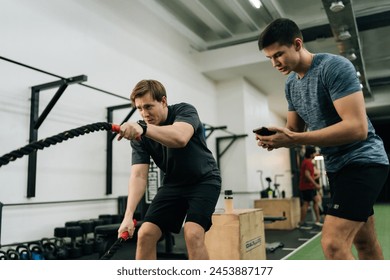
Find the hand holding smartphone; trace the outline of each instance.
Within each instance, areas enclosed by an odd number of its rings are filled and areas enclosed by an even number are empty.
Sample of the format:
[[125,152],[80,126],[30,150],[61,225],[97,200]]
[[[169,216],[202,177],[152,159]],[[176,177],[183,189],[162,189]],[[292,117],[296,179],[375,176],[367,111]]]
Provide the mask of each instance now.
[[271,131],[269,130],[265,127],[261,127],[261,128],[254,129],[253,132],[259,135],[264,136],[268,136],[276,134],[276,132],[275,131]]

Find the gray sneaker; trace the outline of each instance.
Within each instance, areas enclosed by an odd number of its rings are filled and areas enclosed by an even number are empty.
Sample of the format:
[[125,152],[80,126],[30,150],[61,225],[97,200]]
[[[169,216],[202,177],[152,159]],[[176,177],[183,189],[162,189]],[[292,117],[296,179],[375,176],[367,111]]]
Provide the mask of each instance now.
[[323,223],[319,222],[315,222],[314,224],[319,227],[322,227],[323,225]]
[[309,225],[306,223],[299,223],[297,227],[298,229],[309,230],[313,228],[313,227]]

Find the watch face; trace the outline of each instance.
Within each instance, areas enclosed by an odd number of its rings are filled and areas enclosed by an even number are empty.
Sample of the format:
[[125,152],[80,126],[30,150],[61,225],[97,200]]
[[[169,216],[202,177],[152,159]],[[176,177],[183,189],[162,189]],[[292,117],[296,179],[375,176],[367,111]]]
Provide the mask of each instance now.
[[142,127],[143,131],[142,135],[144,135],[146,132],[147,128],[147,124],[144,120],[140,120],[136,122]]

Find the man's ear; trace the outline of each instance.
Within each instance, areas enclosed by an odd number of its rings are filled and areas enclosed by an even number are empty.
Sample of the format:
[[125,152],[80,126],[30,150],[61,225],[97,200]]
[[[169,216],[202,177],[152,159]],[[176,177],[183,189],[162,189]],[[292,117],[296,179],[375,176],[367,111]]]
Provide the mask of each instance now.
[[296,38],[294,41],[294,46],[296,51],[298,51],[302,49],[303,43],[301,39],[300,38]]
[[163,107],[167,106],[167,97],[166,96],[162,96],[162,98],[161,102],[163,105]]

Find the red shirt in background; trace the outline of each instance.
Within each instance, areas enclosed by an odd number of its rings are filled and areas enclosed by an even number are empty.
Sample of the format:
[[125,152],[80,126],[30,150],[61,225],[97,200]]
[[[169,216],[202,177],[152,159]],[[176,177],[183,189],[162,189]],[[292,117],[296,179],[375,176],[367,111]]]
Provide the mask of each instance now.
[[300,174],[300,178],[299,189],[302,190],[308,190],[315,189],[315,185],[306,178],[305,173],[306,170],[309,170],[311,177],[314,178],[314,164],[312,163],[312,159],[308,158],[304,158],[301,165]]

